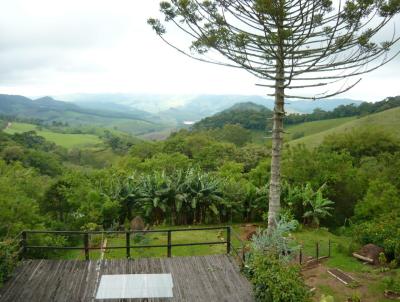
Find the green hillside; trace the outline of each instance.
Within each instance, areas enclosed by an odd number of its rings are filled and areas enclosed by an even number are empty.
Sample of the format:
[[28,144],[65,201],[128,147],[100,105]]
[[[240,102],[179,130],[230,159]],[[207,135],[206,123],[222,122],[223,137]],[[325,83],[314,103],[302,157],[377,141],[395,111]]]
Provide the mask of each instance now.
[[0,115],[31,120],[35,124],[39,123],[48,125],[54,122],[68,123],[71,126],[93,126],[123,131],[135,135],[139,135],[156,131],[161,131],[172,126],[168,121],[164,120],[157,116],[140,110],[130,109],[123,111],[117,107],[116,110],[100,110],[89,108],[82,108],[75,104],[55,100],[50,97],[46,97],[34,100],[21,96],[0,94]]
[[344,118],[331,119],[318,121],[307,122],[296,125],[288,126],[286,128],[288,134],[286,134],[286,140],[291,140],[295,139],[296,135],[299,137],[303,137],[311,135],[325,131],[343,124],[356,119],[356,117],[348,117]]
[[94,145],[103,143],[99,137],[89,134],[66,134],[53,132],[46,129],[41,129],[37,126],[32,124],[22,123],[12,123],[10,127],[3,131],[9,134],[19,133],[31,131],[36,131],[37,134],[43,137],[47,140],[66,148],[81,147]]
[[[285,126],[285,140],[286,142],[294,140],[297,137],[304,137],[312,135],[331,129],[348,122],[356,119],[356,117],[348,117],[344,118],[340,118],[326,120],[307,122],[296,125]],[[268,133],[265,131],[251,131],[252,135],[252,143],[263,143],[266,141],[271,141],[271,139],[266,139],[266,137],[270,137],[272,133]]]
[[[351,120],[347,122],[330,129],[317,133],[300,138],[289,142],[289,145],[304,144],[310,147],[315,147],[322,143],[323,139],[327,136],[333,134],[338,134],[358,128],[369,128],[379,129],[390,132],[396,137],[400,139],[400,108],[395,108],[388,110],[360,118]],[[291,128],[292,133],[295,127],[306,126],[306,124],[311,124],[315,122],[310,123],[305,123]]]

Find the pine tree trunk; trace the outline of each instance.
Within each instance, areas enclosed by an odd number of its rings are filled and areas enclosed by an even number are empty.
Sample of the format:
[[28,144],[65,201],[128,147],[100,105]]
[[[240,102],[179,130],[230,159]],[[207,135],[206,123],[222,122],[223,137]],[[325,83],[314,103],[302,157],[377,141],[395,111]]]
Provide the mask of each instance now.
[[272,142],[271,163],[271,170],[269,194],[268,228],[269,230],[273,230],[276,226],[280,209],[280,195],[281,187],[280,183],[281,179],[280,175],[281,171],[281,157],[283,141],[283,129],[284,107],[284,67],[283,56],[277,59],[276,66],[276,70],[275,103],[273,117]]

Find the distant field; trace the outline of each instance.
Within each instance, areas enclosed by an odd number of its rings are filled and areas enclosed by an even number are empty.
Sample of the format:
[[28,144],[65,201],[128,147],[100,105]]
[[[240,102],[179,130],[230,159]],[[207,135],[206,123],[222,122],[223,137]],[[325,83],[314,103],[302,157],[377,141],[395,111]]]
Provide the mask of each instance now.
[[44,137],[45,139],[63,147],[68,148],[89,146],[92,145],[101,144],[102,142],[99,137],[89,134],[65,134],[53,132],[45,129],[41,130],[38,130],[38,127],[35,125],[24,123],[12,123],[11,127],[3,131],[9,134],[20,133],[30,131],[36,131],[37,134]]
[[383,130],[388,132],[399,139],[400,139],[400,108],[395,108],[388,110],[360,118],[357,118],[341,124],[337,126],[321,132],[298,139],[289,142],[289,145],[304,144],[309,147],[313,148],[317,146],[322,143],[324,138],[329,135],[343,133],[357,128],[362,129],[366,129],[370,128]]
[[358,117],[348,117],[344,118],[341,118],[325,120],[318,121],[306,122],[301,124],[289,126],[286,127],[287,132],[289,132],[286,136],[286,140],[292,140],[293,135],[297,133],[303,133],[304,137],[325,131],[336,127],[348,122],[356,119]]
[[[284,126],[285,133],[287,132],[284,136],[286,142],[291,141],[293,136],[293,135],[301,133],[304,137],[308,136],[325,131],[343,124],[356,119],[358,117],[348,117],[346,118],[341,118],[325,120],[308,122],[303,123],[296,125]],[[264,131],[252,131],[252,141],[255,143],[264,143],[271,140],[266,138],[271,136],[271,133],[267,133]]]

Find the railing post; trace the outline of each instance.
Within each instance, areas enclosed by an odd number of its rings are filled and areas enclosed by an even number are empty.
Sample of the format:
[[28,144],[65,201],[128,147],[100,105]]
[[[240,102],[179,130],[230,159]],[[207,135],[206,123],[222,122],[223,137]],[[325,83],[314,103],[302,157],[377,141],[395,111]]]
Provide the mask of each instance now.
[[85,260],[89,260],[89,235],[86,231],[86,233],[84,233],[84,244],[85,256]]
[[229,225],[226,230],[227,230],[227,254],[230,254],[231,250],[231,228]]
[[245,245],[246,244],[242,244],[242,259],[243,267],[246,261]]
[[129,259],[131,257],[130,252],[130,232],[128,232],[130,231],[126,232],[126,257]]
[[319,254],[319,242],[316,242],[316,260],[318,264]]
[[329,238],[328,245],[328,256],[330,259],[331,255],[331,241]]
[[172,254],[171,249],[172,248],[171,245],[172,238],[171,237],[171,230],[168,230],[168,234],[167,232],[168,236],[167,251],[167,256],[169,257],[173,256],[170,254]]
[[300,247],[299,256],[299,261],[300,267],[302,265],[302,261],[303,255],[302,246]]
[[24,259],[27,251],[26,245],[27,247],[27,233],[28,232],[24,231],[20,234],[22,235],[21,243],[20,241],[21,247],[21,253],[20,258]]

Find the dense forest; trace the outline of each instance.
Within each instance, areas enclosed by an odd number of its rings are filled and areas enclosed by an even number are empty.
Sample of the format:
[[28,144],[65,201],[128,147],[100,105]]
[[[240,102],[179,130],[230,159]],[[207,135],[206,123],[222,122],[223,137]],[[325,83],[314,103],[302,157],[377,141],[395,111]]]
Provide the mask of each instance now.
[[[167,223],[172,224],[261,221],[267,209],[269,150],[262,145],[247,144],[248,131],[236,125],[228,125],[223,128],[206,131],[181,131],[172,135],[164,142],[143,142],[134,144],[114,165],[101,169],[91,162],[80,162],[71,152],[46,141],[32,132],[10,135],[1,133],[1,207],[2,223],[0,233],[2,238],[15,236],[25,228],[76,229],[120,229],[133,217],[140,214],[149,224]],[[328,137],[318,149],[310,150],[303,145],[286,149],[283,166],[283,184],[282,199],[285,204],[283,213],[306,223],[315,223],[336,228],[351,224],[354,228],[362,224],[357,235],[362,240],[374,234],[363,234],[370,229],[388,223],[386,230],[395,230],[393,216],[398,215],[400,182],[396,172],[400,167],[400,143],[389,134],[378,131],[365,131],[361,129],[350,133]],[[317,217],[324,200],[332,200],[334,209],[331,216]],[[390,246],[390,255],[397,255],[399,246]],[[386,238],[373,238],[378,243],[385,243]]]

